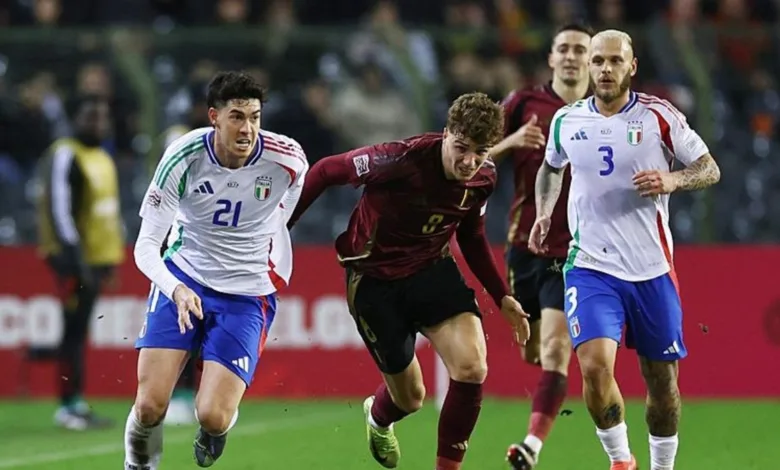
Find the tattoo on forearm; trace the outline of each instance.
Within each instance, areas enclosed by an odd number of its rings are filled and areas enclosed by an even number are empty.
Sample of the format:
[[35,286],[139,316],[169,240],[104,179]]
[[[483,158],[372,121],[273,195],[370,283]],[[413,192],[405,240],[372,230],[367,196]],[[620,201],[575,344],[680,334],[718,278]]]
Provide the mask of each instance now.
[[614,403],[604,408],[604,410],[599,414],[597,426],[601,429],[609,429],[623,422],[623,410],[620,404]]
[[681,399],[677,379],[678,371],[676,362],[656,362],[643,359],[641,362],[642,370],[647,386],[648,393],[646,403],[646,421],[651,435],[659,437],[667,437],[676,435],[681,414]]
[[705,155],[684,169],[673,172],[677,179],[677,189],[690,191],[704,189],[718,182],[721,175],[719,167],[711,155]]
[[564,171],[561,169],[555,168],[544,162],[539,171],[536,178],[535,189],[537,205],[537,217],[544,216],[550,216],[552,213],[559,197],[562,188]]

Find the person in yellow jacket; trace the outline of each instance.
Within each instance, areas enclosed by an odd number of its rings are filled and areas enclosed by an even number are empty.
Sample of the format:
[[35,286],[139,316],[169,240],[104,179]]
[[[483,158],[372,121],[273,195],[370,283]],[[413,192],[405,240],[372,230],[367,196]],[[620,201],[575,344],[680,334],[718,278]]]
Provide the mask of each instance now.
[[56,277],[63,308],[64,331],[57,357],[59,364],[56,378],[59,384],[61,405],[55,415],[55,423],[67,429],[78,430],[110,426],[112,422],[95,414],[82,398],[85,372],[84,355],[92,312],[102,286],[115,280],[116,267],[125,259],[125,242],[122,229],[117,173],[113,158],[100,146],[108,135],[111,123],[109,103],[99,96],[85,95],[74,100],[71,115],[74,131],[73,137],[59,139],[52,144],[41,162],[40,175],[44,190],[38,204],[39,250]]

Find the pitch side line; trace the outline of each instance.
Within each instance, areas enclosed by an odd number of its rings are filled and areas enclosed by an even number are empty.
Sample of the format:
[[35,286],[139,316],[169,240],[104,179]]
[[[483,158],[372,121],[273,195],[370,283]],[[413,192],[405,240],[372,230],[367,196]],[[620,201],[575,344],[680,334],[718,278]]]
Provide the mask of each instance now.
[[[124,443],[112,443],[110,444],[98,445],[75,450],[31,455],[26,457],[17,458],[0,461],[0,469],[22,468],[47,463],[55,463],[87,457],[100,456],[124,451]],[[240,425],[230,432],[230,436],[252,436],[285,429],[307,428],[313,425],[318,425],[335,418],[348,415],[344,410],[339,412],[314,413],[304,417],[289,418],[273,420],[254,424]],[[194,433],[191,431],[186,434],[174,431],[165,433],[166,442],[175,441],[184,441],[193,439]]]

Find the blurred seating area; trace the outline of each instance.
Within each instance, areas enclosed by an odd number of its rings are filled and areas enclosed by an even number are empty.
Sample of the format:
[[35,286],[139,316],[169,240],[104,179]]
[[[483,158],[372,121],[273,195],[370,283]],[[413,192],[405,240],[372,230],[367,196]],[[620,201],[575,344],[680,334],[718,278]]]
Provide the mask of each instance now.
[[[621,28],[632,34],[640,66],[633,87],[671,100],[708,142],[724,173],[721,184],[707,192],[674,196],[672,223],[678,242],[774,242],[780,240],[780,147],[776,136],[780,107],[777,90],[779,39],[775,25],[779,0],[672,0],[649,2],[619,0],[114,0],[6,0],[0,8],[0,244],[32,243],[36,237],[33,203],[39,192],[35,164],[53,140],[70,132],[67,103],[78,91],[104,94],[113,102],[113,136],[104,144],[116,160],[120,172],[122,204],[128,239],[133,240],[139,224],[137,210],[151,173],[168,138],[180,127],[205,126],[204,86],[216,70],[245,69],[269,86],[270,98],[263,111],[263,127],[298,139],[312,163],[323,157],[356,147],[443,128],[448,102],[461,93],[480,89],[500,101],[511,89],[550,80],[546,57],[554,25],[584,19],[597,28]],[[340,187],[322,197],[295,228],[294,239],[306,243],[328,243],[344,228],[359,191]],[[495,242],[503,241],[512,189],[509,165],[501,168],[500,189],[489,206],[489,234]]]

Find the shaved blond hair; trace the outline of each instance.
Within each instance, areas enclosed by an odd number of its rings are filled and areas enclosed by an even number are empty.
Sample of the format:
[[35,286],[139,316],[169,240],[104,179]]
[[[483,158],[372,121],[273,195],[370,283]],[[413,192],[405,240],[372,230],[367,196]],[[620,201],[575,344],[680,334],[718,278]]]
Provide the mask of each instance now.
[[617,40],[621,42],[627,46],[632,53],[632,57],[634,54],[633,45],[633,41],[630,35],[626,32],[614,29],[609,29],[607,30],[601,31],[594,35],[591,41],[592,44],[598,40]]

